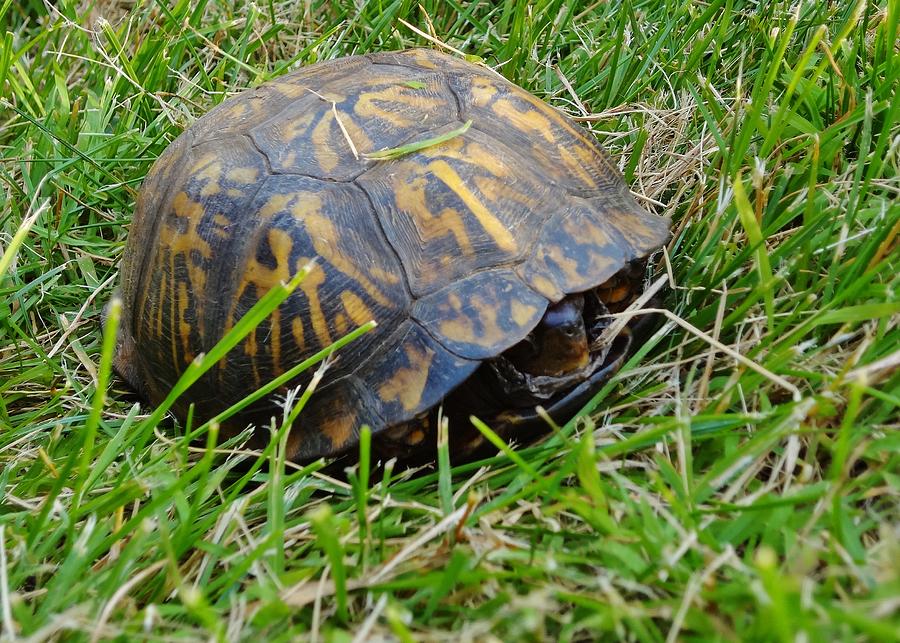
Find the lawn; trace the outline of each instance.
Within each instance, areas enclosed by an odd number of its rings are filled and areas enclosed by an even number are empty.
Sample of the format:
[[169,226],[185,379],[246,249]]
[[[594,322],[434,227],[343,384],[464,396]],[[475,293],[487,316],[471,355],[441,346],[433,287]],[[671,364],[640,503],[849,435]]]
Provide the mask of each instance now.
[[[900,1],[830,2],[496,0],[285,1],[0,0],[0,624],[2,639],[135,639],[498,640],[900,640],[900,171]],[[665,283],[659,328],[579,417],[537,444],[505,447],[488,460],[452,467],[445,461],[415,473],[363,461],[345,473],[284,464],[276,440],[262,455],[191,432],[141,402],[110,370],[111,335],[104,336],[101,312],[113,291],[137,191],[152,162],[187,125],[228,96],[317,60],[415,46],[450,48],[487,65],[582,122],[610,152],[641,204],[673,219],[673,238],[652,264]]]

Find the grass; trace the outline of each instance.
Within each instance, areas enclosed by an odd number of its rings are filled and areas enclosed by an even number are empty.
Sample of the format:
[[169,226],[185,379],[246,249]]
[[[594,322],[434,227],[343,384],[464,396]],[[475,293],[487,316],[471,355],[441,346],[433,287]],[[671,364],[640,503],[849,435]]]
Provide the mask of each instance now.
[[[844,640],[898,640],[900,629],[900,412],[900,217],[899,2],[641,2],[399,0],[230,3],[214,1],[60,2],[0,1],[0,638],[101,639],[417,639]],[[100,312],[112,293],[136,191],[153,160],[182,129],[224,97],[305,64],[347,54],[430,44],[434,38],[483,61],[588,126],[610,151],[647,207],[674,217],[674,238],[656,265],[668,281],[665,324],[590,405],[588,414],[537,445],[501,450],[487,461],[451,468],[443,445],[436,466],[415,477],[362,460],[344,481],[323,474],[320,464],[283,468],[282,433],[261,456],[241,450],[239,440],[219,454],[208,431],[204,448],[159,411],[144,407],[111,372]]]

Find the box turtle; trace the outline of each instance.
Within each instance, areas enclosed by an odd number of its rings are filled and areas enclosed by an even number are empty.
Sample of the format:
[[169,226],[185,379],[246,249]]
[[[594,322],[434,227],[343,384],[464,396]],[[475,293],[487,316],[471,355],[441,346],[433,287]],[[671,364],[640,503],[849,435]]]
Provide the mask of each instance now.
[[[197,418],[212,416],[363,323],[375,319],[378,326],[345,348],[333,363],[290,434],[288,455],[298,461],[352,450],[362,424],[370,425],[379,454],[433,453],[435,416],[443,402],[452,452],[472,452],[478,437],[467,418],[474,413],[512,440],[546,425],[534,409],[539,404],[559,420],[571,417],[621,364],[633,340],[628,330],[604,346],[595,341],[613,313],[628,305],[640,291],[646,257],[668,240],[669,220],[645,212],[633,199],[619,172],[587,132],[550,106],[489,70],[428,49],[349,57],[312,65],[230,98],[194,123],[164,151],[143,182],[121,268],[123,317],[114,367],[148,401],[158,404],[197,354],[208,351],[264,293],[317,257],[316,267],[275,312],[188,391],[173,411],[183,420],[192,402]],[[271,416],[282,417],[278,395],[250,406],[223,428],[229,435],[255,424],[257,445],[267,441]],[[382,160],[373,152],[404,146],[414,151]],[[408,146],[455,132],[437,144]],[[308,383],[309,372],[291,383],[291,388]]]

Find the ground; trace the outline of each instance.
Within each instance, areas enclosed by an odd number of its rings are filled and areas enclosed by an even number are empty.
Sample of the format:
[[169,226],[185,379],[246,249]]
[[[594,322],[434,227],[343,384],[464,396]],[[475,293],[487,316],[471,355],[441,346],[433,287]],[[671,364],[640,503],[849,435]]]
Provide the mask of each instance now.
[[[0,638],[48,639],[392,639],[867,640],[898,640],[900,599],[899,433],[900,115],[899,2],[621,2],[444,0],[199,2],[6,0],[0,9]],[[281,467],[281,449],[271,447],[261,459],[232,443],[229,453],[202,447],[165,414],[143,405],[110,370],[111,336],[104,337],[100,314],[113,289],[137,189],[153,160],[192,121],[231,94],[317,60],[411,46],[436,47],[481,61],[581,122],[608,149],[642,204],[674,220],[673,240],[653,262],[667,313],[659,330],[595,398],[584,416],[537,445],[506,447],[488,460],[452,469],[445,460],[415,476],[363,461],[341,479],[310,467]]]

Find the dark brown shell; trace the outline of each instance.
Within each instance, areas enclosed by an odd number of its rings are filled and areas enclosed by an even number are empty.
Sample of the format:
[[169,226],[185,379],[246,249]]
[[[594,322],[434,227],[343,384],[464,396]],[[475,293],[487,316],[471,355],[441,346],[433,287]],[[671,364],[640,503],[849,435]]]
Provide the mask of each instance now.
[[[668,238],[668,220],[648,214],[636,204],[616,169],[586,131],[533,96],[485,69],[433,51],[415,50],[354,57],[314,65],[229,99],[187,129],[159,158],[144,182],[122,266],[122,290],[126,312],[118,370],[157,404],[195,356],[209,349],[275,283],[287,280],[313,257],[320,258],[316,269],[277,311],[186,394],[203,417],[217,412],[366,321],[375,319],[379,326],[342,352],[292,432],[292,454],[299,459],[334,453],[354,445],[359,426],[366,422],[376,432],[409,420],[432,407],[470,375],[484,358],[494,357],[524,338],[540,320],[549,302],[600,285],[629,262],[656,250]],[[463,134],[391,161],[370,161],[363,155],[455,130],[470,119],[473,125]],[[233,429],[280,414],[273,400],[246,410]]]

